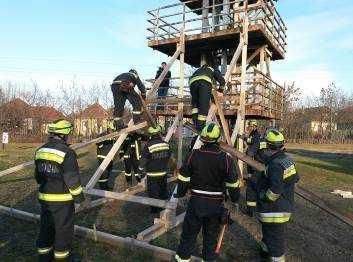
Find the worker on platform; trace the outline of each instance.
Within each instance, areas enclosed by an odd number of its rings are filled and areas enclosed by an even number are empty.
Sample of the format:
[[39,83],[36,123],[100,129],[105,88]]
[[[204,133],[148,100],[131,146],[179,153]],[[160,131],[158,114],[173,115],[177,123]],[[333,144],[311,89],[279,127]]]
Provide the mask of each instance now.
[[[170,84],[171,73],[169,70],[159,86],[157,94],[158,94],[158,98],[162,99],[166,97],[167,95]],[[161,67],[159,67],[156,73],[155,80],[157,80],[160,75],[161,75],[163,71],[167,66],[166,62],[162,62]],[[159,104],[157,106],[157,110],[163,109],[164,108],[163,105]]]
[[111,89],[113,93],[114,101],[114,120],[116,129],[119,130],[125,127],[122,117],[126,100],[129,100],[133,108],[133,112],[132,110],[134,124],[136,124],[140,121],[141,113],[141,103],[140,99],[138,95],[133,88],[137,85],[141,93],[142,98],[145,99],[146,97],[146,90],[144,85],[140,79],[136,70],[132,69],[129,72],[121,74],[115,78],[111,85]]
[[177,198],[183,197],[190,188],[191,195],[184,220],[180,243],[175,257],[176,261],[189,261],[194,250],[198,234],[202,227],[203,237],[203,250],[202,255],[203,261],[216,261],[217,256],[215,252],[215,249],[221,224],[221,218],[225,210],[223,203],[227,193],[233,203],[237,202],[240,195],[238,175],[237,175],[233,159],[226,153],[221,150],[218,142],[221,135],[220,127],[214,123],[208,123],[202,130],[200,138],[204,145],[199,149],[192,150],[188,155],[179,171],[178,178]]
[[[262,150],[266,148],[266,143],[263,141],[261,144],[261,135],[258,130],[258,124],[256,120],[249,121],[248,130],[249,135],[239,135],[238,137],[245,141],[247,145],[247,149],[246,154],[252,158],[258,161],[263,163],[263,159],[261,159],[261,154],[260,149]],[[253,168],[249,165],[247,165],[247,174],[244,178],[246,182],[246,207],[241,209],[242,212],[252,217],[256,209],[257,203],[256,201],[257,199],[256,183],[258,172]]]
[[70,148],[67,142],[69,134],[73,131],[73,125],[69,122],[65,120],[57,120],[50,124],[48,128],[49,136],[48,142],[35,151],[35,178],[39,186],[39,194],[38,196],[41,207],[40,220],[40,230],[37,242],[37,249],[39,256],[39,261],[69,261],[73,255],[70,252],[74,230],[74,226],[73,222],[75,211],[74,203],[82,203],[84,200],[83,189],[81,185],[79,169],[77,161],[77,156],[74,150]]
[[[168,163],[171,157],[171,151],[169,143],[165,142],[160,136],[162,132],[163,128],[159,125],[154,127],[152,126],[148,128],[149,139],[146,144],[142,151],[142,155],[139,164],[140,171],[143,175],[147,175],[147,188],[149,197],[152,198],[164,200],[168,199],[169,193],[167,187],[167,171]],[[151,207],[151,213],[154,214],[160,212],[160,209],[155,207]]]
[[[97,155],[98,165],[100,165],[104,160],[107,156],[108,154],[111,150],[116,140],[115,138],[111,138],[100,142],[96,144],[97,148]],[[98,181],[99,188],[103,190],[112,190],[114,187],[114,185],[109,185],[109,181],[113,183],[110,178],[112,173],[113,165],[113,161],[114,160],[110,161],[106,169],[102,174],[99,180]],[[115,127],[113,121],[112,121],[108,123],[107,130],[99,135],[99,137],[101,137],[109,134],[115,131]]]
[[124,161],[125,172],[124,172],[127,183],[131,186],[132,184],[132,170],[134,173],[135,178],[138,183],[141,182],[141,177],[139,169],[139,161],[141,157],[141,141],[144,137],[142,135],[135,132],[129,134],[124,141],[119,152],[121,157]]
[[192,113],[192,119],[195,126],[200,133],[204,126],[205,126],[206,120],[210,105],[211,93],[211,89],[216,87],[216,81],[221,86],[216,90],[222,93],[225,85],[225,80],[221,73],[218,69],[212,67],[206,63],[194,72],[194,73],[189,80],[190,91],[191,95]]
[[294,185],[298,182],[299,178],[294,162],[285,152],[284,147],[284,135],[275,129],[268,129],[265,135],[265,139],[268,146],[268,156],[265,162],[265,170],[259,178],[258,183],[258,205],[259,219],[262,225],[262,230],[263,238],[260,245],[262,256],[270,259],[270,261],[285,261],[285,241],[286,235],[285,231],[286,225],[289,221],[293,211],[294,197]]

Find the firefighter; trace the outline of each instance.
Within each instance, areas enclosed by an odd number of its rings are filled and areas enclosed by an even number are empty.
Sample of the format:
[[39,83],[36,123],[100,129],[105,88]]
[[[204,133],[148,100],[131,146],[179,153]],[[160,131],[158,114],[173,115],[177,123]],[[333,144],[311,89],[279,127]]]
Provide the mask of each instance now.
[[212,67],[207,64],[203,64],[199,69],[197,69],[191,77],[189,81],[190,91],[192,98],[192,119],[195,126],[200,133],[206,122],[206,118],[209,110],[211,95],[211,90],[216,84],[216,80],[220,85],[219,92],[223,92],[225,84],[225,80],[221,74],[219,70]]
[[[148,130],[149,139],[143,149],[139,165],[140,171],[143,175],[147,175],[147,188],[149,197],[152,198],[164,200],[168,199],[169,193],[167,187],[167,168],[171,155],[171,151],[169,143],[165,142],[159,137],[162,132],[162,128],[159,124],[155,127],[149,127]],[[154,214],[160,212],[160,208],[155,207],[151,207],[151,213]]]
[[[163,99],[167,96],[168,91],[170,84],[171,73],[172,72],[168,71],[165,77],[162,81],[158,90],[157,95],[158,93],[158,98]],[[157,80],[160,75],[161,75],[163,71],[167,66],[166,62],[162,62],[161,66],[158,69],[156,73],[155,80]],[[157,110],[161,110],[165,108],[164,107],[162,104],[157,104]]]
[[214,123],[208,123],[202,130],[200,139],[205,144],[199,149],[192,150],[188,155],[179,171],[177,193],[175,197],[179,198],[184,196],[190,187],[191,195],[184,220],[180,243],[175,257],[176,261],[190,261],[191,254],[193,253],[198,233],[202,227],[203,237],[203,249],[202,256],[204,261],[215,261],[217,257],[215,250],[217,239],[220,229],[222,215],[225,209],[223,203],[227,192],[233,204],[238,201],[240,193],[238,176],[236,173],[234,162],[231,157],[220,149],[218,141],[221,134],[220,127]]
[[75,211],[74,203],[82,203],[84,200],[83,189],[81,185],[76,152],[71,149],[67,143],[68,136],[72,132],[73,128],[72,124],[65,120],[58,120],[49,125],[48,130],[50,136],[48,142],[35,152],[35,178],[39,186],[39,194],[38,196],[41,207],[40,231],[37,243],[37,249],[39,256],[39,261],[51,261],[55,258],[56,261],[68,261],[72,256],[70,253],[74,230],[74,226],[73,222]]
[[[98,165],[100,165],[104,160],[112,148],[116,140],[115,138],[111,138],[103,141],[96,144],[97,146],[97,155]],[[103,173],[98,181],[99,187],[100,189],[105,190],[112,190],[114,187],[114,185],[109,185],[109,179],[111,176],[112,171],[113,167],[113,159],[108,165],[106,169]],[[111,133],[115,131],[115,127],[113,123],[111,122],[109,123],[108,124],[107,131],[100,134],[99,137],[101,137]]]
[[[265,141],[261,141],[261,135],[257,128],[258,125],[256,120],[250,120],[248,127],[249,136],[237,136],[245,141],[247,145],[247,149],[246,154],[251,157],[260,162],[263,162],[260,155],[261,155],[260,149],[265,149],[266,145]],[[246,202],[246,207],[240,209],[243,213],[251,217],[252,217],[256,209],[257,203],[256,201],[257,197],[256,183],[257,177],[257,171],[253,168],[247,164],[247,177],[245,178],[246,182],[246,190],[245,194]]]
[[132,171],[134,171],[134,175],[137,182],[140,183],[141,181],[141,177],[139,169],[139,161],[141,157],[141,141],[143,137],[143,136],[139,134],[135,133],[131,133],[127,136],[122,145],[119,154],[120,152],[120,158],[123,158],[124,162],[125,170],[124,175],[125,173],[125,178],[127,182],[131,187],[132,184]]
[[290,219],[293,210],[294,198],[294,185],[298,182],[299,178],[294,162],[285,152],[284,147],[284,136],[277,129],[270,129],[266,131],[265,137],[268,148],[268,156],[265,163],[266,169],[259,178],[258,183],[258,205],[259,219],[262,225],[262,231],[263,237],[260,244],[261,254],[272,261],[285,261],[285,228]]
[[141,95],[145,100],[146,96],[146,90],[144,85],[140,79],[136,70],[132,69],[129,72],[121,74],[115,78],[111,85],[111,89],[113,93],[114,101],[114,118],[115,126],[117,130],[121,129],[125,127],[122,117],[123,117],[124,108],[126,99],[130,102],[133,108],[132,114],[134,123],[136,124],[140,121],[141,113],[141,103],[140,99],[138,95],[133,88],[137,85],[141,93]]

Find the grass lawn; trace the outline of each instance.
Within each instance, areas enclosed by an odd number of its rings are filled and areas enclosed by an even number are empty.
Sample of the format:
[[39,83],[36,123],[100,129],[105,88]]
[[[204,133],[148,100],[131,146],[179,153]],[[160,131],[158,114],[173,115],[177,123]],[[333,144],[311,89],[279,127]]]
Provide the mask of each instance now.
[[[287,261],[353,261],[353,236],[352,229],[314,206],[296,196],[296,212],[291,222],[288,226],[287,253]],[[301,175],[300,185],[320,196],[331,206],[345,212],[353,212],[352,200],[347,200],[329,193],[335,189],[353,190],[353,156],[347,153],[332,153],[333,149],[329,146],[325,147],[294,145],[290,144],[287,151],[292,154],[297,164],[297,168]],[[78,214],[74,223],[91,228],[94,223],[99,230],[122,236],[129,236],[136,237],[137,233],[153,224],[153,218],[149,214],[149,210],[147,206],[119,201],[115,201],[93,209]],[[35,251],[34,247],[37,234],[38,225],[0,215],[0,247],[1,261],[35,261]],[[261,237],[258,221],[236,213],[237,220],[229,229],[226,234],[221,257],[219,261],[260,261],[257,252],[257,242]],[[39,209],[36,199],[36,185],[33,179],[33,169],[29,168],[21,172],[0,178],[0,205],[10,206],[32,212],[38,213]],[[143,250],[130,251],[101,244],[75,237],[74,242],[74,251],[86,261],[159,261],[143,254]],[[0,152],[0,171],[12,166],[32,159],[37,144],[9,144],[5,152]],[[91,146],[78,151],[80,168],[84,182],[88,181],[96,168],[95,147]],[[175,250],[177,246],[181,228],[177,228],[152,241],[152,244]],[[124,191],[127,187],[124,178],[116,172],[116,186],[115,191]],[[195,254],[199,255],[203,239],[199,237]],[[335,145],[335,151],[342,150],[350,151],[350,147]],[[116,164],[114,169],[119,170],[122,164]]]

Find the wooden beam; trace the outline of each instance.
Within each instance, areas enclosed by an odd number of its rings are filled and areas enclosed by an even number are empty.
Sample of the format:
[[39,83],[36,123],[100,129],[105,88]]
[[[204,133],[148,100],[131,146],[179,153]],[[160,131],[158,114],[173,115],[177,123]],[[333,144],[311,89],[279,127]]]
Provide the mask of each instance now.
[[224,116],[222,108],[219,101],[217,91],[213,89],[212,88],[212,93],[217,110],[218,114],[220,118],[223,129],[227,143],[231,145],[231,140],[228,123],[227,122]]
[[234,70],[236,66],[236,64],[239,58],[242,51],[244,44],[244,42],[241,38],[238,46],[233,56],[227,71],[224,78],[225,78],[226,86],[229,81],[230,77]]
[[146,103],[149,104],[153,104],[157,103],[162,104],[170,104],[185,103],[189,103],[191,102],[191,98],[189,97],[180,98],[174,97],[170,97],[172,98],[162,98],[164,99],[158,98],[153,98],[146,100]]
[[147,123],[145,122],[140,123],[136,125],[132,126],[133,121],[131,119],[128,126],[128,127],[122,130],[123,132],[114,144],[110,151],[106,157],[102,162],[86,186],[87,189],[92,189],[95,185],[105,170],[116,154],[124,141],[128,134],[128,133],[133,131],[138,130],[147,126]]
[[164,69],[161,74],[153,84],[151,89],[149,93],[148,94],[148,98],[150,98],[154,96],[157,90],[165,77],[173,64],[175,61],[179,56],[181,52],[180,48],[178,48],[175,52],[171,59],[170,60],[167,65]]
[[165,142],[169,142],[169,141],[174,133],[176,129],[179,122],[180,116],[180,111],[178,111],[173,122],[173,123],[169,129],[167,134],[166,135],[164,139]]
[[[139,249],[156,258],[163,261],[169,261],[174,258],[175,252],[171,250],[152,245],[145,242],[141,241],[128,237],[122,237],[99,231],[80,226],[74,225],[74,233],[79,236],[113,246],[116,246],[122,248],[126,248],[132,251]],[[0,213],[13,217],[21,219],[28,221],[35,222],[39,221],[40,217],[39,215],[23,211],[2,206],[0,206]],[[202,262],[202,260],[197,257],[192,257],[192,261]]]
[[[76,144],[71,145],[71,148],[75,150],[77,150],[85,147],[92,144],[101,142],[111,138],[114,138],[119,136],[125,132],[125,129],[122,129],[122,130],[97,138],[84,142]],[[0,177],[2,177],[8,175],[12,173],[17,172],[27,167],[29,167],[33,165],[34,163],[34,161],[29,161],[19,165],[9,168],[0,172]]]
[[177,205],[168,202],[168,201],[151,198],[146,197],[136,196],[130,194],[113,192],[111,191],[107,191],[96,189],[87,189],[89,190],[85,190],[85,193],[90,195],[94,195],[102,197],[110,198],[118,200],[122,200],[131,202],[138,203],[145,205],[153,206],[162,208],[171,209],[175,209]]
[[183,212],[183,213],[177,216],[175,222],[172,226],[173,227],[168,228],[164,222],[165,221],[159,220],[157,218],[156,222],[159,221],[159,223],[156,223],[152,226],[144,230],[137,235],[137,239],[143,241],[148,242],[162,235],[167,232],[167,231],[180,225],[184,220],[184,219],[186,212]]

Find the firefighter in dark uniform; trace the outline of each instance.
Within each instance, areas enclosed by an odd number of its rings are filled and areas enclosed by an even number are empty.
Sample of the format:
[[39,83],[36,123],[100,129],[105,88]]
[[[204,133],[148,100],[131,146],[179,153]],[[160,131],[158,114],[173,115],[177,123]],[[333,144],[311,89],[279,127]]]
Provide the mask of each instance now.
[[39,261],[51,261],[55,258],[56,261],[69,261],[71,255],[70,252],[74,230],[74,226],[73,222],[75,211],[74,203],[80,203],[84,200],[83,189],[81,185],[76,152],[67,145],[68,135],[72,132],[73,128],[72,124],[65,120],[58,120],[49,125],[48,132],[51,134],[47,143],[35,151],[35,178],[39,186],[39,192],[38,196],[41,207],[40,231],[37,243],[37,249],[39,256]]
[[211,89],[216,86],[216,80],[220,85],[218,91],[223,92],[225,84],[225,80],[218,69],[213,68],[209,65],[205,64],[195,71],[189,80],[190,91],[191,95],[192,111],[192,119],[195,126],[200,133],[206,122],[206,118],[209,110],[211,95]]
[[[248,127],[249,129],[249,136],[238,136],[245,141],[247,145],[247,149],[246,154],[251,157],[260,162],[264,162],[261,158],[260,148],[265,150],[266,146],[266,143],[261,143],[261,135],[257,128],[257,120],[251,120]],[[247,165],[247,177],[245,178],[246,182],[246,209],[242,208],[241,211],[246,214],[252,217],[256,208],[257,204],[256,199],[257,201],[256,179],[257,175],[257,171],[249,165]]]
[[129,185],[132,185],[132,171],[134,171],[134,175],[137,182],[141,182],[141,178],[139,168],[139,161],[141,157],[141,145],[142,135],[138,134],[136,132],[134,133],[130,133],[126,138],[123,143],[119,152],[121,158],[124,160],[125,172],[124,172],[126,180]]
[[136,70],[132,69],[129,72],[121,74],[115,78],[111,85],[111,89],[113,93],[114,101],[114,117],[115,125],[116,129],[120,129],[125,127],[122,117],[123,117],[124,108],[126,100],[129,100],[133,108],[132,115],[133,113],[133,120],[136,125],[140,121],[141,113],[141,104],[140,99],[138,95],[133,88],[137,85],[141,93],[141,95],[145,100],[146,96],[146,91],[144,85],[140,79]]
[[270,129],[266,131],[265,137],[268,147],[268,156],[265,165],[266,168],[258,180],[258,205],[259,219],[262,225],[262,230],[263,238],[260,244],[262,255],[270,259],[270,261],[285,261],[285,231],[286,225],[289,221],[293,211],[294,199],[294,188],[299,179],[294,162],[285,152],[284,147],[284,136],[277,129]]
[[[152,198],[164,200],[168,199],[169,193],[167,187],[167,171],[168,163],[170,159],[171,155],[171,151],[169,143],[165,142],[159,137],[162,132],[162,128],[159,124],[155,127],[148,127],[148,134],[150,137],[143,149],[139,165],[140,171],[143,175],[147,175],[147,188],[149,197]],[[154,214],[160,212],[160,208],[155,207],[151,207],[151,213]]]
[[234,204],[239,199],[239,181],[236,172],[233,159],[226,153],[220,149],[218,141],[221,134],[220,127],[214,123],[209,123],[203,128],[200,139],[205,144],[199,149],[192,150],[187,156],[183,165],[179,170],[178,179],[178,189],[175,197],[183,197],[190,188],[191,195],[184,220],[180,243],[175,257],[176,261],[190,261],[191,254],[193,253],[198,233],[202,227],[203,237],[203,249],[202,256],[204,261],[215,261],[218,256],[214,253],[221,224],[221,217],[226,209],[223,207],[226,191]]
[[[115,138],[111,138],[103,141],[96,144],[97,146],[97,155],[98,165],[100,165],[104,160],[112,148],[116,140]],[[114,182],[112,181],[108,181],[111,176],[112,171],[113,167],[113,161],[111,161],[108,165],[106,169],[103,173],[98,181],[99,187],[100,189],[105,190],[112,190],[114,187],[114,185],[109,185],[109,182]],[[99,137],[101,137],[111,133],[115,131],[115,128],[113,123],[108,123],[107,131],[100,134]]]

